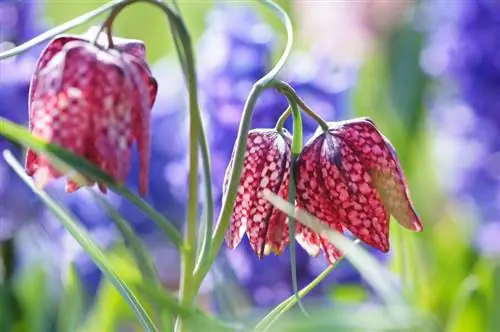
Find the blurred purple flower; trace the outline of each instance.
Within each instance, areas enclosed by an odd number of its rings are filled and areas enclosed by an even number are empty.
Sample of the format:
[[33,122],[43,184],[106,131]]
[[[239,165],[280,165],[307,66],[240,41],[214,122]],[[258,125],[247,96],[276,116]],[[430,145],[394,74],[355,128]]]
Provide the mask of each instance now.
[[[20,124],[26,124],[28,117],[28,91],[31,74],[36,62],[38,48],[11,58],[0,60],[0,116]],[[0,167],[0,241],[9,238],[23,224],[35,219],[41,208],[41,203],[31,191],[1,158]],[[1,1],[0,6],[0,51],[6,50],[32,38],[40,29],[36,24],[36,17],[38,13],[38,3],[33,1]],[[0,136],[0,150],[8,149],[13,151],[19,159],[23,159],[20,148],[4,138]]]
[[442,185],[459,200],[469,206],[479,221],[476,240],[477,247],[482,253],[500,256],[500,251],[488,234],[497,228],[494,224],[500,224],[500,177],[498,171],[500,164],[500,101],[498,97],[500,90],[500,2],[474,0],[457,3],[452,10],[447,2],[441,0],[442,8],[434,7],[432,14],[436,23],[429,38],[429,47],[422,53],[423,67],[437,75],[439,92],[433,107],[432,126],[437,142],[434,151],[440,165]]

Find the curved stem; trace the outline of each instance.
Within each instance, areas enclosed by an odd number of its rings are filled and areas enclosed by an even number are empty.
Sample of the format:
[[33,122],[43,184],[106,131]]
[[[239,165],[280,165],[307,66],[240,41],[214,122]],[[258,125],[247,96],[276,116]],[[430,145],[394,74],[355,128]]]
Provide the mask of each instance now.
[[[282,315],[293,307],[298,301],[296,296],[293,295],[288,298],[278,305],[261,320],[254,329],[254,331],[264,331],[268,330],[275,321]],[[332,272],[335,268],[344,258],[342,255],[334,264],[330,265],[319,275],[310,283],[298,292],[298,298],[301,299],[304,297],[312,290]],[[360,244],[358,239],[353,242],[354,245]]]
[[276,4],[269,0],[259,0],[274,12],[282,21],[285,26],[287,34],[287,42],[282,55],[274,67],[263,77],[254,84],[248,96],[244,107],[242,116],[235,145],[235,156],[226,196],[221,211],[212,239],[210,254],[205,263],[198,266],[195,271],[194,280],[194,290],[198,290],[210,267],[214,261],[224,240],[224,236],[229,224],[230,217],[232,213],[234,204],[243,166],[243,162],[247,140],[247,136],[251,126],[251,121],[254,108],[258,98],[263,91],[270,86],[275,77],[282,68],[287,60],[293,45],[293,28],[290,20],[287,14]]
[[289,117],[292,113],[292,110],[290,105],[281,115],[278,120],[276,124],[275,128],[278,132],[282,132],[285,122]]
[[89,12],[69,21],[49,30],[26,42],[16,47],[10,49],[4,52],[0,53],[0,60],[18,55],[56,36],[81,25],[84,24],[102,14],[122,4],[126,0],[115,0],[108,3],[94,10]]
[[294,89],[289,84],[282,81],[275,81],[273,85],[278,91],[286,95],[290,95],[302,110],[317,122],[324,132],[328,130],[328,125],[324,119],[310,108],[307,105],[304,100],[299,97]]
[[[293,207],[295,204],[296,193],[295,172],[294,172],[297,159],[300,154],[302,149],[303,131],[301,113],[292,94],[288,92],[285,95],[290,103],[290,107],[293,118],[293,135],[291,151],[292,152],[290,170],[291,168],[290,174],[288,196],[288,201]],[[295,239],[295,217],[293,214],[288,216],[289,230],[290,254],[292,285],[294,295],[295,295],[300,308],[304,314],[308,317],[308,315],[303,307],[298,294],[296,266]]]

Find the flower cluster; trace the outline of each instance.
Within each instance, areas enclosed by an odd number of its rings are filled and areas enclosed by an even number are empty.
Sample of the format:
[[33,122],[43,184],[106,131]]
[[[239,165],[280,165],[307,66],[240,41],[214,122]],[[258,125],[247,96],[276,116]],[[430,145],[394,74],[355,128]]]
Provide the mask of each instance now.
[[[277,37],[269,25],[264,22],[256,12],[245,6],[235,6],[219,4],[209,14],[207,27],[198,45],[198,53],[204,55],[199,64],[201,102],[210,141],[212,168],[212,182],[217,211],[221,207],[223,186],[227,166],[230,160],[244,104],[253,84],[271,69],[273,54],[277,49]],[[338,119],[348,116],[350,111],[349,104],[350,94],[356,78],[354,69],[336,66],[330,58],[312,52],[307,54],[294,52],[279,77],[290,83],[303,99],[323,117],[331,119]],[[259,260],[245,236],[235,250],[227,249],[219,257],[218,264],[231,269],[225,273],[226,283],[233,277],[238,284],[244,287],[249,298],[254,305],[265,307],[276,305],[292,292],[292,286],[290,274],[290,256],[286,247],[280,256],[271,255],[264,260]],[[267,90],[259,97],[252,119],[252,127],[257,128],[273,128],[280,116],[287,106],[286,98],[271,90]],[[297,279],[299,287],[304,287],[314,279],[327,265],[326,260],[311,258],[305,251],[298,248],[296,255]],[[336,272],[329,275],[327,281],[315,288],[313,299],[327,291],[334,282],[360,284],[361,276],[347,261],[336,267]],[[303,117],[304,138],[313,134],[317,126],[316,122],[308,117]],[[291,125],[287,122],[285,126],[291,130]]]
[[[331,228],[341,233],[346,229],[365,243],[384,252],[389,251],[389,217],[393,216],[405,227],[414,231],[422,231],[422,226],[410,200],[407,183],[393,147],[369,119],[362,118],[329,124],[327,132],[320,128],[308,142],[299,156],[294,170],[297,190],[296,206],[309,212]],[[291,151],[291,138],[285,133],[279,133],[274,130],[254,130],[248,137],[242,175],[226,240],[230,248],[234,248],[240,241],[245,230],[255,253],[261,258],[265,251],[273,251],[279,256],[288,241],[289,233],[286,215],[266,201],[263,195],[265,188],[287,200],[288,195]],[[322,234],[318,233],[297,222],[296,239],[311,256],[317,256],[322,248],[331,265],[343,254]],[[232,167],[228,166],[228,175]]]

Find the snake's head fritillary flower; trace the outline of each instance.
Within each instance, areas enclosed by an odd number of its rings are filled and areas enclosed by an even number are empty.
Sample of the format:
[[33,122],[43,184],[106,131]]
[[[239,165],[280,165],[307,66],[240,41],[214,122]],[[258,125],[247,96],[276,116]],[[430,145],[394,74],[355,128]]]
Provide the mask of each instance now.
[[[118,39],[116,45],[108,49],[92,43],[92,33],[81,36],[59,36],[49,43],[39,59],[31,80],[29,101],[30,117],[30,131],[36,136],[50,143],[59,145],[89,160],[113,177],[118,182],[126,181],[130,168],[132,144],[136,141],[140,155],[139,190],[141,195],[145,195],[147,188],[149,161],[149,122],[151,109],[156,97],[157,85],[145,60],[144,44],[133,40]],[[38,187],[42,187],[51,180],[62,175],[49,160],[47,156],[28,150],[26,162],[26,172],[33,177]],[[78,189],[79,185],[70,179],[66,188],[70,192]],[[100,184],[100,188],[103,192],[107,189]]]
[[[405,177],[392,144],[381,134],[372,121],[365,117],[346,121],[330,123],[328,132],[318,131],[306,145],[297,161],[296,175],[297,181],[297,206],[309,212],[333,229],[341,233],[346,229],[367,244],[385,252],[389,251],[389,219],[391,215],[403,226],[414,231],[422,231],[422,226],[411,201]],[[317,254],[320,248],[324,250],[328,260],[333,264],[342,254],[322,235],[309,230],[304,225],[299,225],[304,236],[296,239],[312,253]]]
[[[226,235],[226,241],[229,248],[233,249],[238,246],[245,232],[253,249],[259,258],[272,251],[278,255],[282,252],[288,241],[287,228],[287,215],[275,208],[263,197],[263,193],[267,189],[287,200],[291,159],[291,136],[285,130],[281,133],[273,129],[256,129],[250,131],[248,135],[244,163],[233,212],[230,221],[230,225]],[[226,174],[224,182],[223,196],[226,197],[229,177],[232,171],[233,159],[231,159]]]

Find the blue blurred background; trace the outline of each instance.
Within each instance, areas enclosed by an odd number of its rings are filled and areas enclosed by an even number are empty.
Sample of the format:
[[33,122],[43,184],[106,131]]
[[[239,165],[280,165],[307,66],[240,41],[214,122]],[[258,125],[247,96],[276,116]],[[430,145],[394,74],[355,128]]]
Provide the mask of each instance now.
[[[395,146],[408,179],[414,202],[424,224],[424,233],[414,234],[401,229],[393,222],[391,254],[372,253],[394,274],[409,302],[420,312],[430,317],[436,331],[499,331],[500,279],[500,113],[500,20],[500,1],[450,1],[277,1],[291,15],[296,35],[295,49],[281,76],[296,89],[311,107],[329,121],[360,116],[370,116]],[[11,324],[21,331],[53,331],[67,301],[81,308],[83,326],[97,326],[100,331],[120,330],[134,318],[125,303],[53,215],[39,201],[1,159],[0,164],[0,300],[0,323]],[[214,174],[212,183],[219,212],[222,180],[232,150],[243,105],[252,84],[270,69],[283,47],[285,35],[280,23],[267,11],[251,1],[180,1],[181,8],[196,42],[201,107],[208,132]],[[137,4],[126,9],[115,24],[114,33],[122,37],[142,39],[146,42],[148,59],[159,84],[159,94],[153,111],[150,191],[147,200],[182,229],[187,195],[187,137],[186,94],[164,17],[152,6]],[[259,262],[246,242],[233,252],[224,248],[201,290],[200,305],[221,317],[243,319],[264,313],[292,293],[288,250],[281,257],[269,256]],[[96,7],[105,1],[48,1],[0,0],[0,51],[21,43],[48,29]],[[112,221],[87,190],[66,194],[61,180],[50,186],[49,192],[71,209],[101,246],[105,247],[118,270],[133,281],[138,274]],[[380,300],[349,262],[341,262],[328,278],[305,299],[305,305],[359,310]],[[21,124],[27,123],[27,97],[30,75],[43,44],[22,55],[0,62],[0,115]],[[111,193],[106,196],[129,221],[150,249],[165,288],[178,289],[179,261],[175,250],[151,221],[124,199]],[[257,104],[252,127],[273,127],[287,103],[279,94],[267,90]],[[300,247],[297,252],[298,286],[304,287],[327,266],[324,257],[310,258]],[[10,148],[22,161],[23,150],[0,137],[0,149]],[[304,118],[306,137],[316,129],[314,121]],[[71,292],[76,279],[81,286],[81,292]],[[83,33],[90,24],[74,30]],[[131,178],[129,185],[136,189],[137,183]]]

